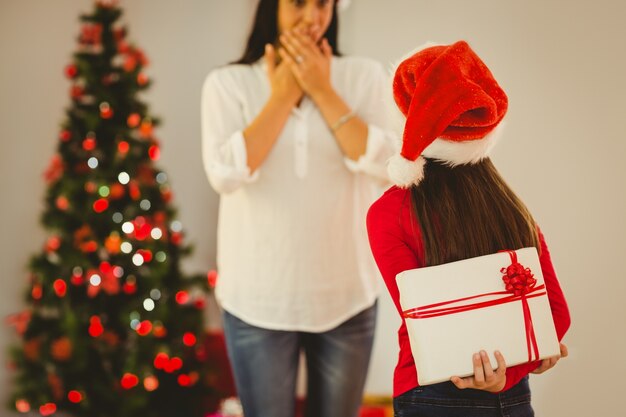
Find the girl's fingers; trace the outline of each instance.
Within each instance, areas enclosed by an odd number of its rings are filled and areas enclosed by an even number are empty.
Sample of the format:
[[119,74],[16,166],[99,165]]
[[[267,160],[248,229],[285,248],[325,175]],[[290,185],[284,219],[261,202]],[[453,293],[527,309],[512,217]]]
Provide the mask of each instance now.
[[451,382],[458,388],[461,389],[465,389],[470,387],[474,385],[468,381],[472,379],[470,378],[462,378],[455,376],[451,378]]
[[490,360],[487,354],[483,349],[480,353],[480,354],[482,365],[483,370],[486,382],[492,379],[493,379],[494,373],[493,369],[491,365]]
[[506,372],[506,363],[504,357],[501,352],[496,350],[494,353],[495,359],[496,357],[497,367],[497,373],[500,374],[505,374]]
[[483,365],[480,354],[477,353],[473,355],[474,378],[476,384],[481,384],[485,381],[485,377],[483,367]]
[[560,343],[560,353],[562,358],[564,358],[568,356],[568,349],[566,345],[562,343]]

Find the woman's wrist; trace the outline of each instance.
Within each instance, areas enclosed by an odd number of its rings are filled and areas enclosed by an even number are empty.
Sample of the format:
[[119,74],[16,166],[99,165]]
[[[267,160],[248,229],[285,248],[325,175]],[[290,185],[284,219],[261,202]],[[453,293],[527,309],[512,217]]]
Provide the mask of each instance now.
[[315,102],[318,107],[322,106],[326,103],[332,101],[337,95],[331,84],[327,85],[310,91],[309,94],[310,98]]

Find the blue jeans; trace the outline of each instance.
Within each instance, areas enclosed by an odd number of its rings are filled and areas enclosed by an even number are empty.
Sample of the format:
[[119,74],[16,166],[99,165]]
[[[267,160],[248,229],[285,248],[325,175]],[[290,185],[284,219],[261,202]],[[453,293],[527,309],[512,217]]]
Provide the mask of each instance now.
[[351,318],[334,329],[320,333],[269,330],[250,325],[224,310],[223,319],[227,348],[234,374],[237,391],[243,407],[245,417],[294,417],[297,373],[301,351],[305,353],[307,372],[307,389],[305,417],[357,417],[360,406],[373,342],[376,317],[376,304]]
[[531,397],[527,375],[517,384],[507,391],[497,394],[479,390],[470,389],[460,390],[450,382],[446,382],[415,388],[393,399],[394,407],[394,417],[533,417],[534,413],[530,403]]

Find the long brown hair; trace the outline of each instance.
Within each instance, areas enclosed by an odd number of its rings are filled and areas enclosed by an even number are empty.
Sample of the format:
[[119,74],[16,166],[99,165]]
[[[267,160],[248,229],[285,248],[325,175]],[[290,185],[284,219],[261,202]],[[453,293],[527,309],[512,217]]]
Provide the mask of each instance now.
[[[264,55],[265,47],[266,44],[274,44],[278,36],[278,23],[277,18],[278,12],[279,0],[260,0],[257,7],[251,32],[248,39],[244,53],[234,64],[253,64]],[[338,30],[339,25],[337,13],[337,1],[334,1],[333,8],[333,13],[331,21],[324,36],[328,41],[333,51],[333,55],[337,56],[341,56],[338,47]]]
[[528,209],[504,181],[489,158],[487,158],[476,164],[451,167],[439,162],[430,160],[425,164],[424,178],[421,183],[411,189],[413,210],[421,229],[424,246],[425,264],[429,266],[490,254],[502,250],[534,246],[539,250],[539,241],[536,225]]

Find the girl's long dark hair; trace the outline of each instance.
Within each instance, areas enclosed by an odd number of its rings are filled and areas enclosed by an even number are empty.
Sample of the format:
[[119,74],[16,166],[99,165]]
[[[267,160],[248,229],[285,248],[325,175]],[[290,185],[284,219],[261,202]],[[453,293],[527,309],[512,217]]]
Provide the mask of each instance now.
[[423,181],[411,189],[413,210],[421,229],[424,246],[425,265],[430,266],[485,255],[508,249],[512,250],[533,246],[540,250],[537,227],[528,209],[503,180],[490,159],[487,158],[476,164],[450,167],[439,162],[430,160],[426,163]]
[[[255,14],[254,21],[251,33],[248,39],[246,48],[241,58],[234,62],[236,64],[251,64],[255,62],[263,56],[266,43],[275,44],[278,34],[278,24],[277,20],[279,0],[260,0]],[[338,29],[337,2],[334,0],[332,18],[328,28],[324,36],[328,41],[333,50],[333,54],[339,56],[338,45]]]

